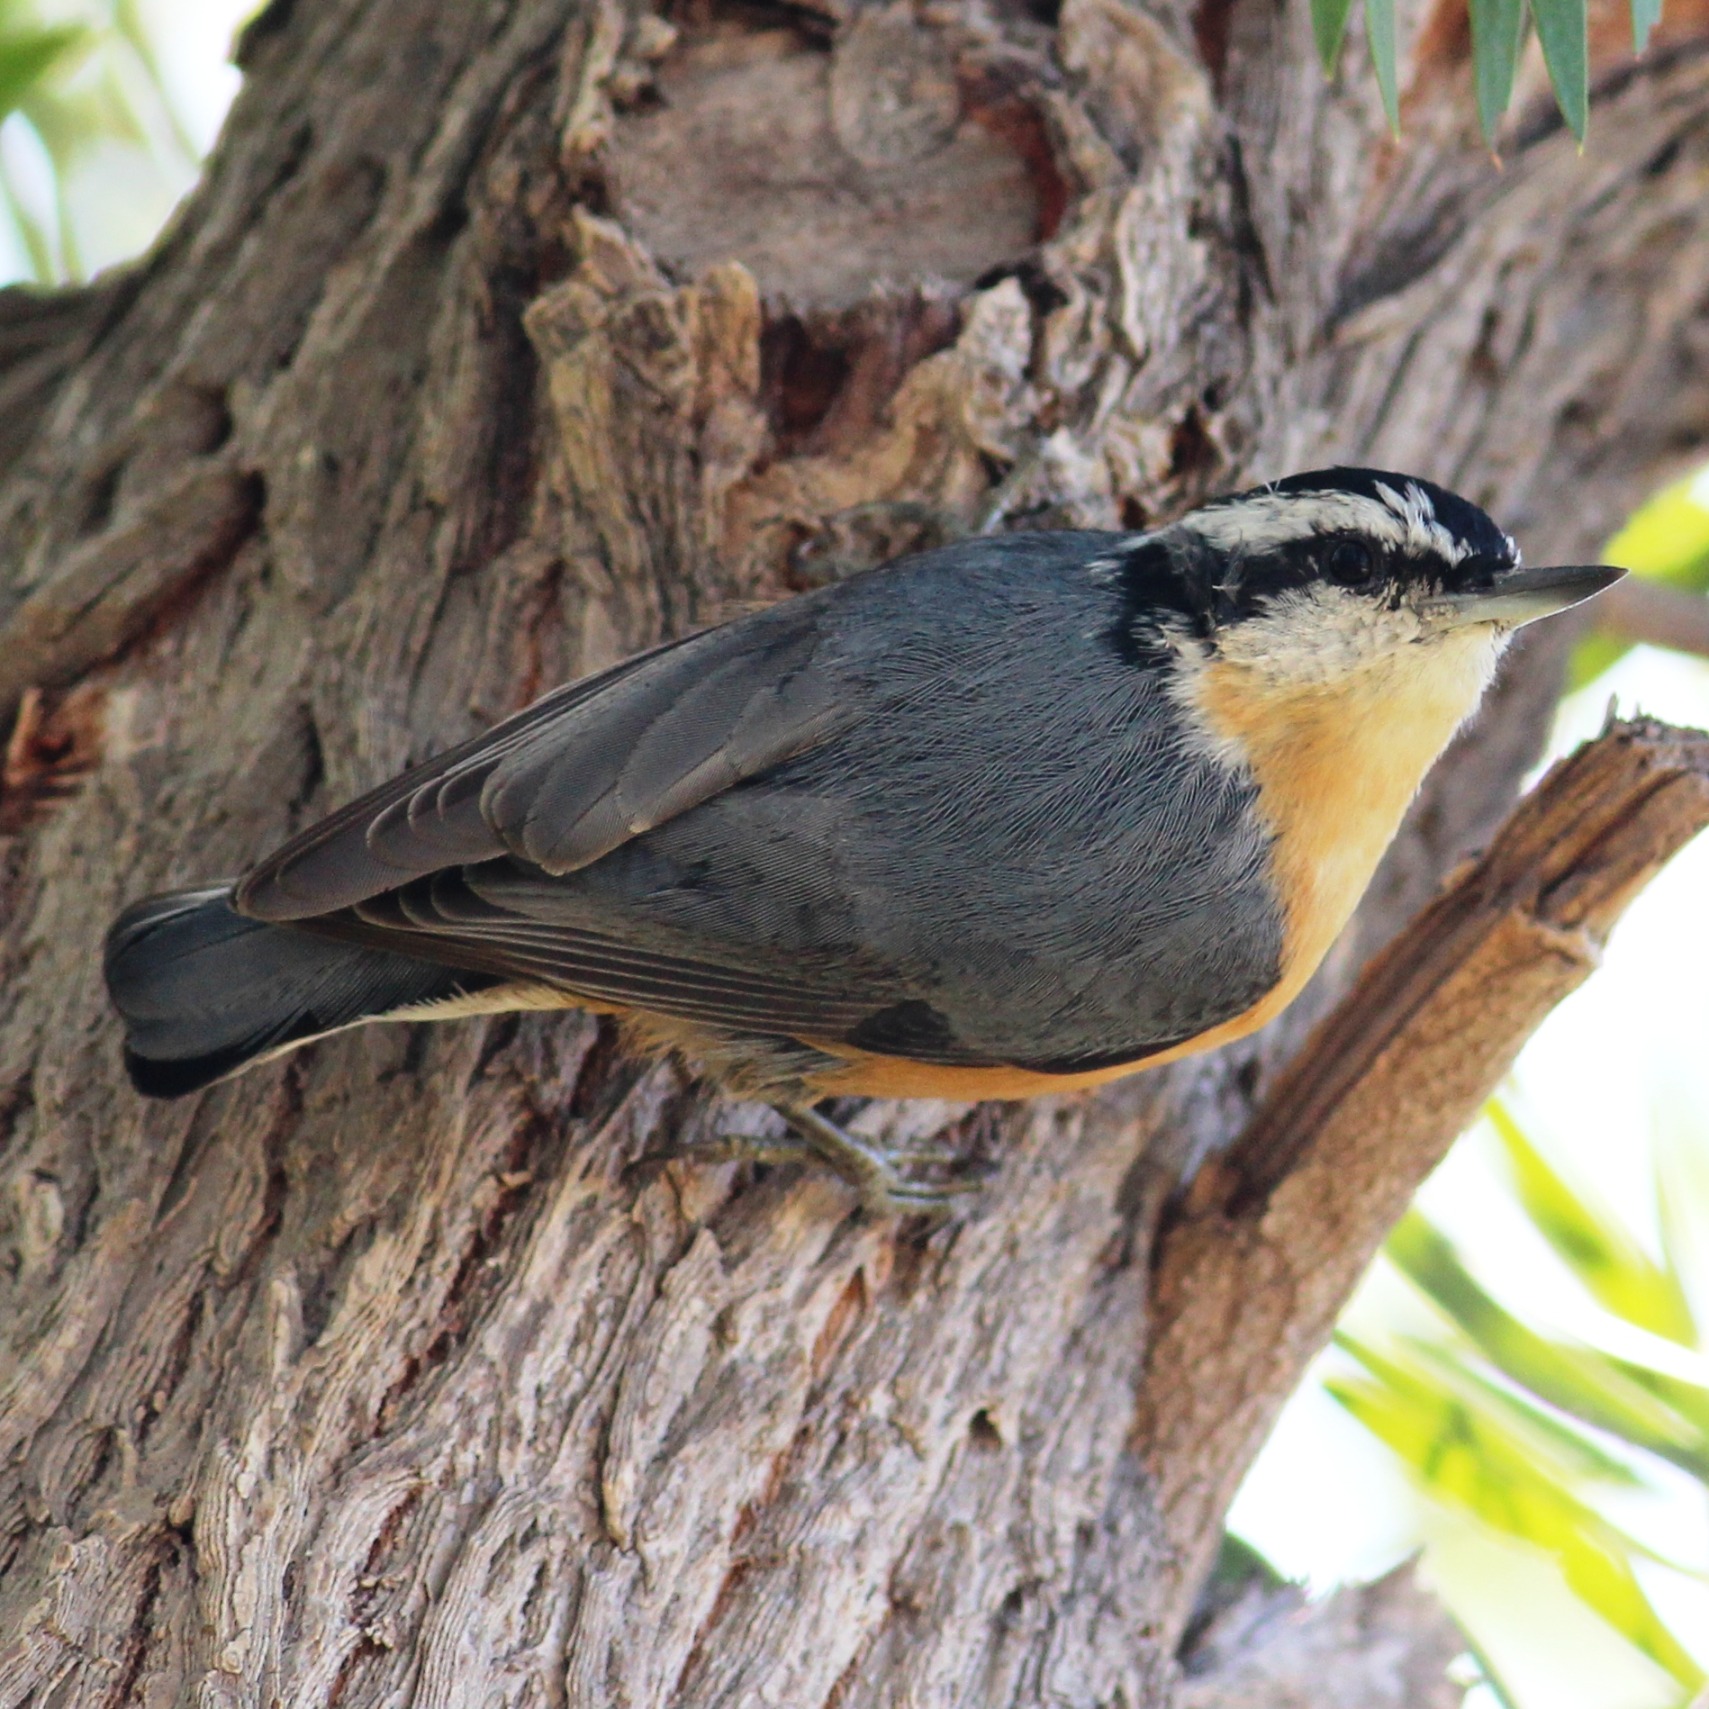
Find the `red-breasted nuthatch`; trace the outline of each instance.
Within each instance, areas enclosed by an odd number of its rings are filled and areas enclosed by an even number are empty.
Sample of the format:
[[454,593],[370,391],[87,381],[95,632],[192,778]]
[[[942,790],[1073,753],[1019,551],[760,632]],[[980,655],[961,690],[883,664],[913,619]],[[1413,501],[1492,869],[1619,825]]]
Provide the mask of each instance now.
[[1002,1100],[1080,1088],[1238,1039],[1271,1019],[1298,993],[1348,919],[1428,768],[1481,698],[1512,630],[1605,589],[1621,572],[1603,567],[1523,569],[1514,542],[1473,505],[1420,479],[1335,468],[1221,499],[1153,533],[1047,532],[977,538],[900,561],[660,647],[565,688],[310,827],[236,881],[142,901],[118,919],[106,940],[106,982],[128,1029],[127,1066],[142,1093],[174,1097],[358,1022],[569,1006],[622,1015],[643,1046],[679,1049],[734,1091],[775,1103],[809,1149],[857,1180],[871,1204],[927,1206],[944,1191],[829,1122],[814,1106],[833,1095]]

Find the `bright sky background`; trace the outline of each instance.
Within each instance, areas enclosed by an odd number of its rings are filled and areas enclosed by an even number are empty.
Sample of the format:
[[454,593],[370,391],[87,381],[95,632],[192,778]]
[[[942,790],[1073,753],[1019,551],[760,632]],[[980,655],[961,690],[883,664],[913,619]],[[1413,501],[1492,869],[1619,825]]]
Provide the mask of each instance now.
[[[1677,1701],[1677,1690],[1581,1610],[1546,1560],[1527,1563],[1416,1496],[1395,1459],[1312,1380],[1292,1402],[1236,1504],[1233,1524],[1282,1570],[1322,1591],[1345,1579],[1374,1576],[1422,1547],[1427,1569],[1472,1616],[1477,1638],[1531,1709],[1658,1709]],[[1653,1227],[1648,1159],[1660,1130],[1709,1152],[1709,838],[1688,849],[1633,906],[1597,975],[1546,1022],[1517,1067],[1517,1111],[1532,1138],[1559,1150],[1638,1229]],[[1541,1326],[1600,1331],[1506,1191],[1501,1163],[1489,1135],[1473,1132],[1426,1187],[1421,1203],[1504,1301]],[[145,88],[139,98],[146,134],[137,146],[108,145],[82,162],[70,186],[70,212],[87,272],[145,248],[195,174]],[[210,147],[239,80],[226,51],[255,0],[136,0],[186,140],[198,152]],[[1559,753],[1600,726],[1609,699],[1683,723],[1709,725],[1709,666],[1641,648],[1563,710],[1554,748]],[[1621,1517],[1674,1558],[1709,1569],[1709,1516],[1704,1493],[1682,1477],[1676,1487]],[[1368,1331],[1416,1320],[1426,1310],[1393,1271],[1380,1264],[1353,1305],[1350,1321]],[[1679,1635],[1709,1665],[1709,1589],[1675,1579],[1648,1587]],[[51,189],[32,138],[15,119],[0,127],[0,152],[38,217],[54,218]],[[102,20],[109,0],[40,0],[44,17]],[[0,218],[0,282],[25,275],[24,255]],[[1709,1318],[1709,1273],[1699,1294]]]

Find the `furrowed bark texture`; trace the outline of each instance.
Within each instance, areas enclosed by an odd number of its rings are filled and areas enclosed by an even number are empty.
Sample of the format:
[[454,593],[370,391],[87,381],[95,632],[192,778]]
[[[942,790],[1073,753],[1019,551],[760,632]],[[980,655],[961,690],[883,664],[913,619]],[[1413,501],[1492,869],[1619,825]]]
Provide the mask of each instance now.
[[[1325,84],[1297,0],[1128,3],[694,6],[665,17],[611,0],[278,0],[245,39],[246,86],[202,188],[145,265],[60,301],[0,298],[0,701],[5,705],[0,1028],[0,1704],[1166,1704],[1195,1579],[1234,1483],[1372,1244],[1446,1137],[1444,1109],[1396,1107],[1393,1140],[1344,1181],[1324,1163],[1361,1091],[1343,1088],[1284,1146],[1258,1200],[1227,1194],[1231,1163],[1164,1215],[1200,1158],[1229,1145],[1316,1018],[1501,816],[1540,736],[1559,648],[1531,648],[1432,782],[1350,938],[1297,1009],[1254,1046],[1087,1099],[971,1111],[872,1106],[858,1123],[948,1135],[1001,1168],[953,1226],[875,1225],[827,1178],[646,1158],[730,1120],[675,1068],[629,1065],[593,1021],[544,1017],[352,1034],[181,1105],[144,1107],[125,1088],[96,970],[105,921],[148,889],[235,872],[307,819],[569,677],[725,612],[981,526],[1146,523],[1237,482],[1342,457],[1419,471],[1485,501],[1538,559],[1588,555],[1626,508],[1709,438],[1709,54],[1689,5],[1646,59],[1603,76],[1585,156],[1555,121],[1533,66],[1498,173],[1473,135],[1463,31],[1413,13],[1406,139],[1388,142],[1360,54]],[[1265,1299],[1268,1228],[1285,1267],[1333,1245],[1322,1286]],[[1371,1084],[1413,1084],[1379,1052]]]

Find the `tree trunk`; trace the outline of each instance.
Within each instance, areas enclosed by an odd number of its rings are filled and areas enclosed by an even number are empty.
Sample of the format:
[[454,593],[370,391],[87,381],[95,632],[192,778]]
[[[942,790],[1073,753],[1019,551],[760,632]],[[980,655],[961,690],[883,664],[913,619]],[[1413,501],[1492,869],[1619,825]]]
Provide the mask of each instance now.
[[[79,294],[0,297],[0,700],[6,716],[0,1047],[0,1704],[1161,1705],[1226,1498],[1381,1229],[1371,1214],[1334,1221],[1334,1283],[1246,1320],[1237,1290],[1207,1328],[1178,1288],[1239,1245],[1176,1190],[1236,1136],[1313,1021],[1501,816],[1538,744],[1558,673],[1559,641],[1523,650],[1486,715],[1436,774],[1350,936],[1305,1000],[1257,1042],[1086,1097],[969,1110],[873,1105],[853,1119],[874,1131],[941,1132],[1000,1165],[988,1189],[948,1227],[867,1220],[833,1178],[655,1157],[734,1121],[676,1067],[631,1064],[593,1019],[541,1016],[351,1033],[185,1103],[144,1107],[125,1086],[97,968],[106,920],[147,890],[233,874],[310,818],[567,679],[657,639],[941,538],[996,525],[1142,525],[1244,481],[1341,458],[1420,472],[1487,504],[1538,561],[1591,554],[1626,508],[1709,438],[1709,53],[1690,5],[1645,59],[1604,76],[1581,157],[1531,69],[1499,172],[1475,135],[1462,7],[1414,18],[1404,138],[1389,140],[1361,52],[1326,83],[1300,0],[901,4],[690,5],[671,21],[614,0],[275,0],[242,43],[247,82],[203,185],[146,264]],[[1371,1164],[1403,1201],[1432,1146]],[[1154,1264],[1168,1330],[1147,1350]],[[1278,1286],[1320,1255],[1283,1246]]]

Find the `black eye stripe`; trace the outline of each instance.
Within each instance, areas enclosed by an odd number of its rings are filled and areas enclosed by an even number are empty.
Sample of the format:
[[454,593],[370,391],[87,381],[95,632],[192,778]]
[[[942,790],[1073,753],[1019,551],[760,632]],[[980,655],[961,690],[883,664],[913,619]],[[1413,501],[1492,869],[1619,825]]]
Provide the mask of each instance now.
[[1391,568],[1381,544],[1354,533],[1336,533],[1308,537],[1241,560],[1234,586],[1219,603],[1218,619],[1225,622],[1255,613],[1277,598],[1299,589],[1325,584],[1368,592]]
[[1376,566],[1375,554],[1365,541],[1350,537],[1343,537],[1330,543],[1321,551],[1320,558],[1324,573],[1333,580],[1344,585],[1356,585],[1369,580]]

